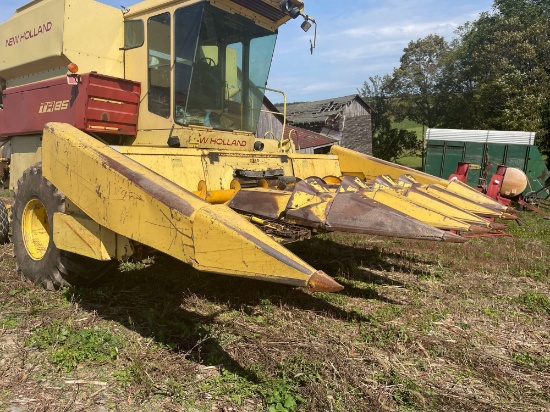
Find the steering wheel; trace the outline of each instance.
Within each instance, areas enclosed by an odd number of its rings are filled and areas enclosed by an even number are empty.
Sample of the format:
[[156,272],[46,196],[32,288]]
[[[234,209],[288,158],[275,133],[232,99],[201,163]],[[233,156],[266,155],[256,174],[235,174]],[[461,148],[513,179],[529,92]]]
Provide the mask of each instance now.
[[207,65],[211,67],[215,67],[216,65],[215,61],[211,58],[207,57],[204,57],[199,59],[199,62],[206,62]]

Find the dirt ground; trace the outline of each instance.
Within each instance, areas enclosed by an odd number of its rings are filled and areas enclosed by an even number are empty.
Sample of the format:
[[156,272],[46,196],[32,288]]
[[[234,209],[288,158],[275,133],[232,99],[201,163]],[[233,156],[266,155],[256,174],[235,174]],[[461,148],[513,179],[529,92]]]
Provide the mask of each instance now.
[[16,271],[11,245],[0,246],[0,410],[13,412],[48,411],[490,411],[550,411],[550,221],[525,213],[522,227],[512,226],[507,230],[515,236],[473,239],[465,245],[385,239],[360,235],[325,235],[289,247],[313,266],[333,276],[346,287],[341,293],[307,293],[290,287],[249,280],[200,273],[166,256],[121,265],[121,271],[97,286],[48,292],[26,281]]

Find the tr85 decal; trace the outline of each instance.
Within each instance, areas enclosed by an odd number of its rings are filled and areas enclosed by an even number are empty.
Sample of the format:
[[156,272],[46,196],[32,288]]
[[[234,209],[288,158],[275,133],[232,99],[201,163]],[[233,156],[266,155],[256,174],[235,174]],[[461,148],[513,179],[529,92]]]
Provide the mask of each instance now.
[[65,100],[61,101],[56,101],[44,102],[40,104],[39,113],[47,113],[57,111],[67,110],[69,106],[69,100]]

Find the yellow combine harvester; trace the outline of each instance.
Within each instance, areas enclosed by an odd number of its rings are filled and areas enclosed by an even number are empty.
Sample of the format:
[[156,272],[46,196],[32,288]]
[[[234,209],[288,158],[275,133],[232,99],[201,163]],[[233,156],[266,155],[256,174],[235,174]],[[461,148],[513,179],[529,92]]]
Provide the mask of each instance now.
[[[329,155],[296,154],[291,142],[254,138],[278,28],[291,18],[304,17],[304,29],[312,19],[304,14],[301,0],[147,0],[122,11],[91,0],[35,0],[17,10],[12,18],[0,26],[2,98],[0,117],[4,181],[15,194],[11,226],[17,265],[25,277],[48,288],[90,282],[104,273],[116,259],[127,259],[148,248],[158,250],[204,271],[255,278],[303,287],[313,291],[340,291],[341,285],[288,251],[282,244],[308,238],[317,233],[339,231],[455,242],[466,241],[456,233],[486,231],[493,227],[483,216],[509,218],[508,209],[458,182],[449,182],[339,147],[333,147]],[[0,223],[7,221],[6,207],[0,203]],[[2,229],[0,241],[7,241],[7,231]]]

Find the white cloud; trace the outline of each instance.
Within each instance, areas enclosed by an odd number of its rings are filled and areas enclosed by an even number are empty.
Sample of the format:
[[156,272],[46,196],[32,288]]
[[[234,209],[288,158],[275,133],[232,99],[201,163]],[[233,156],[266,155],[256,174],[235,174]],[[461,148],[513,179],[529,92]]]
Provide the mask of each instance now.
[[[309,56],[308,50],[310,33],[302,34],[297,24],[291,22],[280,30],[280,39],[275,57],[270,84],[287,90],[290,101],[315,100],[354,93],[371,76],[388,74],[392,73],[409,42],[422,38],[430,34],[438,34],[449,40],[454,36],[455,30],[466,22],[476,19],[480,12],[489,10],[493,0],[465,0],[458,2],[451,0],[412,0],[408,1],[388,0],[384,1],[366,0],[347,0],[334,7],[334,2],[323,0],[305,0],[306,12],[315,18],[319,24],[317,46],[313,56]],[[285,72],[284,78],[276,75],[281,71]],[[306,86],[296,81],[297,77]],[[283,79],[294,79],[288,83]]]
[[[304,0],[307,13],[316,19],[318,26],[317,47],[312,57],[309,51],[310,40],[313,36],[313,29],[304,34],[300,28],[301,18],[291,21],[281,28],[268,87],[283,89],[291,101],[317,100],[355,93],[370,76],[390,74],[398,64],[404,48],[411,41],[436,33],[450,40],[456,28],[468,21],[475,20],[480,12],[490,10],[493,0],[340,0]],[[0,21],[7,20],[16,9],[31,0],[0,0]],[[104,3],[117,7],[121,4],[134,4],[140,0],[99,0]]]

